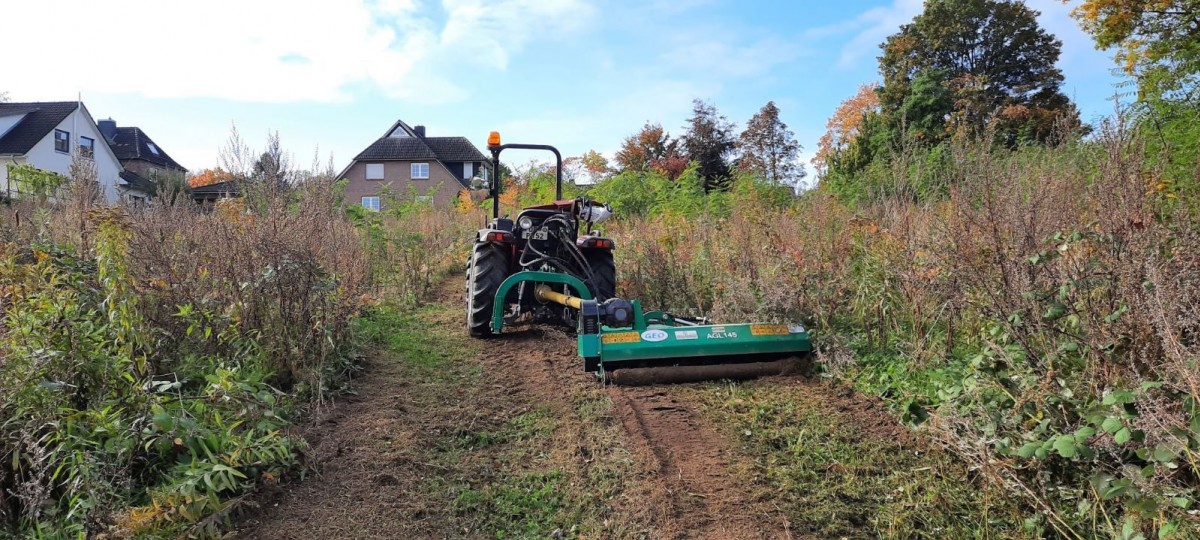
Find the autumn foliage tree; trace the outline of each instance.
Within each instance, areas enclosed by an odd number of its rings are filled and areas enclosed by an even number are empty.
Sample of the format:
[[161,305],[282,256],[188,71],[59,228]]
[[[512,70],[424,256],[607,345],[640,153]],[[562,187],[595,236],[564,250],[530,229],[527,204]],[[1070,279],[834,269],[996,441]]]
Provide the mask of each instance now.
[[219,183],[229,181],[234,179],[234,175],[217,166],[216,168],[205,169],[189,177],[187,183],[190,188],[196,188]]
[[880,110],[880,99],[876,91],[877,83],[860,85],[856,93],[840,104],[826,123],[826,132],[818,142],[817,152],[812,161],[819,174],[824,174],[827,169],[828,162],[833,153],[845,150],[860,134],[869,114],[877,114]]
[[745,130],[741,133],[738,143],[739,156],[738,165],[740,169],[757,174],[774,184],[796,185],[806,174],[803,165],[798,160],[798,155],[802,147],[796,140],[794,134],[779,117],[779,109],[772,100],[760,109],[748,122]]
[[1195,99],[1200,65],[1200,0],[1085,0],[1073,10],[1073,15],[1079,22],[1082,28],[1093,36],[1098,47],[1103,49],[1116,48],[1118,61],[1126,72],[1138,78],[1143,95],[1150,94],[1155,96],[1176,94],[1179,98]]
[[580,157],[580,161],[589,177],[594,182],[605,180],[610,176],[612,172],[609,166],[608,159],[598,152],[594,150],[589,150]]
[[647,172],[658,171],[673,179],[679,176],[687,166],[687,158],[681,154],[679,141],[671,137],[660,124],[647,122],[640,131],[626,138],[614,157],[618,171]]

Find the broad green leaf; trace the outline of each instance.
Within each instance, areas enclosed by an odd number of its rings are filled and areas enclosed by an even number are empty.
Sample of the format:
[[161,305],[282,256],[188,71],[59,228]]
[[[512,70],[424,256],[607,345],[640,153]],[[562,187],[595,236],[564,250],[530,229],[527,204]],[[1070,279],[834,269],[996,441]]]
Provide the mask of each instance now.
[[1061,456],[1065,458],[1072,458],[1077,454],[1077,449],[1073,437],[1069,436],[1059,436],[1055,441],[1053,447],[1058,453]]
[[1152,452],[1152,460],[1160,462],[1168,462],[1176,458],[1178,453],[1163,443],[1155,446]]
[[1033,456],[1037,450],[1042,447],[1042,442],[1032,442],[1024,445],[1017,450],[1016,454],[1021,457],[1025,458],[1029,458]]
[[1104,397],[1102,404],[1107,405],[1123,404],[1132,403],[1135,399],[1133,392],[1126,390],[1114,390]]

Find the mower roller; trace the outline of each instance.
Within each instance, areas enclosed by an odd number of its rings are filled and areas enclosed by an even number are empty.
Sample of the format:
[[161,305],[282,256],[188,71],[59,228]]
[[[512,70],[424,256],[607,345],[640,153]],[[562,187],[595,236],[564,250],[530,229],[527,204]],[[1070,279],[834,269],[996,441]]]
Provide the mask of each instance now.
[[470,336],[484,338],[500,335],[504,327],[520,319],[574,327],[584,370],[595,373],[601,381],[630,385],[721,379],[743,379],[786,372],[797,365],[797,360],[811,352],[810,338],[802,324],[712,324],[705,319],[679,317],[661,311],[644,311],[639,301],[616,297],[616,269],[613,257],[614,241],[596,233],[594,226],[612,216],[610,206],[583,198],[562,201],[561,154],[552,145],[502,144],[498,133],[492,131],[487,143],[492,155],[491,178],[498,179],[500,153],[507,149],[547,150],[556,156],[556,202],[522,209],[515,221],[499,215],[500,182],[475,179],[475,185],[486,184],[493,202],[492,221],[477,232],[466,276],[467,325]]

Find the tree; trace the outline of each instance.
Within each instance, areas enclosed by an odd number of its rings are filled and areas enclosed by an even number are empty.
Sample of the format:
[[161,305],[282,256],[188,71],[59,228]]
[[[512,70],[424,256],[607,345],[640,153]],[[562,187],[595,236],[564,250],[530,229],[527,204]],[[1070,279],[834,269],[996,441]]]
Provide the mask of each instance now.
[[268,135],[266,147],[254,164],[253,169],[253,177],[269,186],[280,187],[287,187],[292,173],[290,169],[290,157],[283,151],[277,131]]
[[728,158],[736,146],[736,141],[733,134],[735,126],[716,110],[714,106],[697,98],[693,103],[693,115],[688,121],[687,130],[681,139],[682,146],[689,159],[696,162],[698,166],[698,172],[703,181],[705,192],[728,189],[729,185],[729,174],[730,170]]
[[1164,96],[1174,94],[1183,99],[1195,99],[1200,63],[1200,0],[1084,0],[1072,13],[1083,29],[1094,37],[1099,49],[1118,48],[1117,59],[1127,73],[1138,78],[1143,95]]
[[802,148],[795,138],[794,133],[779,119],[779,110],[772,100],[765,105],[748,121],[746,129],[740,135],[738,145],[740,151],[739,168],[759,174],[774,184],[796,185],[806,174],[802,164],[798,162],[798,154]]
[[233,180],[235,176],[219,167],[209,169],[205,169],[189,177],[187,181],[188,187],[195,188]]
[[157,203],[167,206],[172,206],[184,201],[191,202],[186,196],[189,185],[187,176],[181,172],[172,170],[162,174],[153,182],[154,190],[153,195]]
[[656,171],[662,173],[672,180],[678,177],[686,167],[688,162],[687,158],[681,154],[679,139],[674,139],[658,124],[646,123],[639,132],[625,139],[615,156],[616,172],[647,172]]
[[[1078,111],[1060,89],[1064,75],[1055,65],[1061,53],[1061,42],[1040,28],[1036,20],[1037,12],[1014,0],[928,0],[924,12],[885,41],[880,62],[884,83],[881,93],[881,108],[899,124],[923,124],[930,134],[943,124],[948,133],[976,134],[993,127],[1000,141],[1010,146],[1029,141],[1046,142],[1062,120],[1078,127]],[[930,84],[937,84],[947,89],[954,113],[946,117],[904,117],[902,113],[915,114],[919,109],[934,114],[944,114],[939,105],[942,97],[931,91]],[[933,102],[914,103],[909,100],[918,89]],[[916,86],[919,81],[927,85],[923,89]]]
[[0,103],[4,103],[9,101],[9,95],[7,91],[0,91]]
[[589,150],[580,157],[580,161],[592,184],[610,178],[613,172],[610,168],[608,159],[598,152],[594,150]]
[[812,162],[820,175],[826,172],[830,157],[836,152],[844,150],[860,135],[863,124],[869,114],[878,113],[880,109],[879,95],[875,88],[879,85],[873,83],[861,85],[855,94],[841,103],[826,123],[826,133],[819,139],[817,152]]
[[[892,116],[892,123],[887,127],[891,140],[900,140],[902,134],[907,140],[930,145],[941,142],[951,135],[968,136],[974,133],[969,126],[986,125],[986,112],[980,112],[971,96],[978,87],[969,85],[960,87],[957,96],[950,88],[946,73],[940,70],[928,70],[917,73],[911,82],[908,93]],[[962,80],[973,79],[971,75],[963,75]]]

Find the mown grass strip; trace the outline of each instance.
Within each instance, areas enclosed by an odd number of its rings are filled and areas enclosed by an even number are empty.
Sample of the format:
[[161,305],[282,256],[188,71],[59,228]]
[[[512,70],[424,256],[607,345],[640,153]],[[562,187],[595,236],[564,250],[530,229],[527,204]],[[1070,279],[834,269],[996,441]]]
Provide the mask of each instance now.
[[736,472],[749,484],[758,484],[758,496],[783,510],[796,532],[823,538],[1034,538],[1022,525],[1021,514],[1007,501],[991,499],[974,482],[975,478],[965,466],[894,423],[888,412],[880,407],[873,419],[869,405],[854,412],[857,398],[838,395],[838,388],[811,382],[793,384],[768,381],[743,383],[714,383],[675,390],[683,396],[700,402],[705,415],[736,443]]

